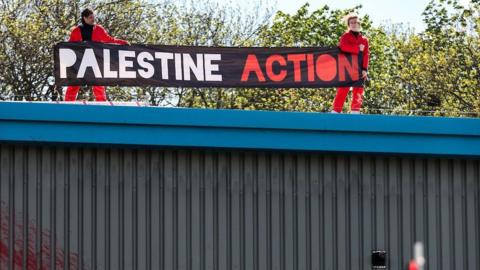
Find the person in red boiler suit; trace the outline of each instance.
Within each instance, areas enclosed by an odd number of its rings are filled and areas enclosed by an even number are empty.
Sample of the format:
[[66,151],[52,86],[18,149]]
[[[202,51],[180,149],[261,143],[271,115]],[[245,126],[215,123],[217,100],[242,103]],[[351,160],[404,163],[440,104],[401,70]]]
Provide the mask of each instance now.
[[[368,39],[360,34],[361,26],[361,21],[357,14],[350,14],[346,16],[346,22],[349,30],[340,37],[339,47],[342,52],[353,54],[363,53],[362,79],[366,80],[368,75],[369,53],[369,48]],[[350,87],[339,87],[333,103],[333,108],[332,113],[341,113],[347,96],[350,90]],[[353,96],[351,106],[351,113],[359,115],[363,99],[364,87],[353,87]]]
[[[89,41],[105,43],[112,43],[122,45],[126,45],[130,44],[127,41],[115,38],[109,35],[105,29],[102,26],[95,23],[95,15],[93,9],[87,8],[82,11],[81,16],[82,24],[74,27],[70,35],[69,42],[74,42]],[[75,101],[79,90],[81,86],[68,86],[66,92],[64,101]],[[93,86],[93,91],[96,101],[106,101],[105,86]]]

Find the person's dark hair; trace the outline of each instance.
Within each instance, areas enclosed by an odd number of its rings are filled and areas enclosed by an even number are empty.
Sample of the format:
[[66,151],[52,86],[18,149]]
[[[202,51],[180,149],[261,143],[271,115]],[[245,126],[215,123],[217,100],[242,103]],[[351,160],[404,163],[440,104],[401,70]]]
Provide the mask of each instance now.
[[94,9],[89,8],[85,8],[81,13],[81,20],[82,24],[85,24],[84,17],[87,17],[94,13],[93,10]]

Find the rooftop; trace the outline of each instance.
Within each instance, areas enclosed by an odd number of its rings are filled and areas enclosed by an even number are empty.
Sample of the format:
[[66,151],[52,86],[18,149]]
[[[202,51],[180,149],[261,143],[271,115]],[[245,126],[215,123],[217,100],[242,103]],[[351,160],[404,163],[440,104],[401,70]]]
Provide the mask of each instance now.
[[433,155],[446,156],[480,157],[480,119],[373,115],[362,115],[286,112],[171,108],[91,105],[14,102],[0,102],[0,141],[11,143],[55,143],[89,145],[106,145],[156,147],[209,148],[303,151],[358,153]]

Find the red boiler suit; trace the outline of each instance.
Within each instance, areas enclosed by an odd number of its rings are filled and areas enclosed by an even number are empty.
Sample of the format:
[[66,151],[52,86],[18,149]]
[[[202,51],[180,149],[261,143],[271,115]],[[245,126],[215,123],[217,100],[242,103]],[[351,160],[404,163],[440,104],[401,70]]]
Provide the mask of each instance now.
[[[117,39],[109,35],[105,29],[101,25],[95,24],[92,31],[91,36],[91,41],[95,42],[108,43],[112,43],[122,45],[128,44],[128,42],[120,39]],[[65,101],[75,101],[79,90],[81,86],[68,86],[66,92],[65,97]],[[106,101],[105,86],[93,86],[93,92],[95,96],[96,101]],[[81,26],[76,26],[72,31],[70,35],[69,42],[79,42],[83,41],[81,29]]]
[[[359,32],[356,36],[351,30],[342,35],[340,39],[339,46],[340,50],[347,53],[354,54],[359,54],[360,50],[359,45],[362,44],[365,46],[363,53],[362,70],[368,71],[369,57],[369,48],[368,39],[360,34]],[[333,104],[333,110],[338,113],[342,112],[343,106],[346,98],[351,87],[339,87]],[[353,87],[353,96],[351,106],[351,111],[359,112],[362,104],[363,99],[364,87]]]

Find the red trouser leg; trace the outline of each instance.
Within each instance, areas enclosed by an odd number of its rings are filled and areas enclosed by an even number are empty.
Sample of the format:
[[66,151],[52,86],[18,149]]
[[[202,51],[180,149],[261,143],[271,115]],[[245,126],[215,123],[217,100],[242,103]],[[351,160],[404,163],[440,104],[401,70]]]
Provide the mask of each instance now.
[[353,96],[351,106],[351,111],[354,111],[359,112],[361,108],[363,100],[364,88],[362,87],[354,87],[353,90]]
[[95,98],[96,101],[106,101],[106,97],[105,88],[104,86],[93,86],[93,91]]
[[75,101],[79,90],[80,88],[80,86],[68,86],[66,91],[64,100],[67,101]]
[[343,108],[344,103],[350,89],[350,87],[340,87],[337,89],[337,93],[333,103],[333,110],[339,113],[341,113]]

